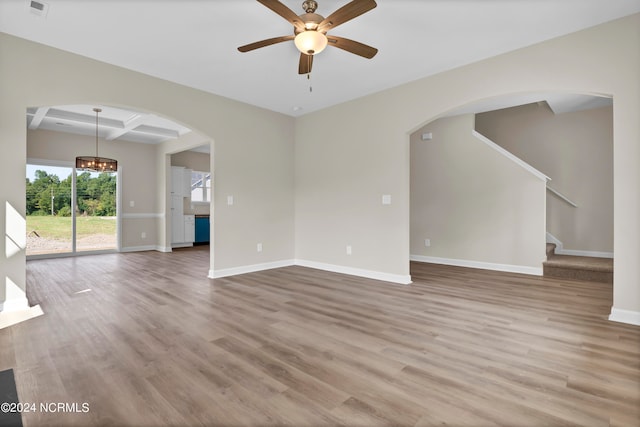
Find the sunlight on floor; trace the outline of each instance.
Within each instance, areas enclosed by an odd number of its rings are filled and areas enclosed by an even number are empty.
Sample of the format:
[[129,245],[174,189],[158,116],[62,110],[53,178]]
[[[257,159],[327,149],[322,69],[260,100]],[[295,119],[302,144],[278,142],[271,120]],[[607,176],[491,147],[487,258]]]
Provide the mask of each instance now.
[[6,312],[0,312],[0,329],[2,329],[22,322],[28,320],[38,317],[44,314],[44,313],[39,305],[36,305],[25,310],[21,310]]

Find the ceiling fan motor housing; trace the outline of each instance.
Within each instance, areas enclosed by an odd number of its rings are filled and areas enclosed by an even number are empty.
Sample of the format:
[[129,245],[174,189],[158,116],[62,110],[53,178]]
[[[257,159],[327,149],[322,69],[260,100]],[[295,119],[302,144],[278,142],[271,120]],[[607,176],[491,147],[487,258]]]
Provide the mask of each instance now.
[[[324,16],[314,13],[306,13],[299,16],[300,20],[305,24],[305,30],[316,30],[319,24],[324,20]],[[294,28],[294,33],[296,35],[302,31],[295,27]]]
[[318,6],[317,2],[313,0],[307,0],[303,2],[302,6],[303,10],[307,13],[314,13]]

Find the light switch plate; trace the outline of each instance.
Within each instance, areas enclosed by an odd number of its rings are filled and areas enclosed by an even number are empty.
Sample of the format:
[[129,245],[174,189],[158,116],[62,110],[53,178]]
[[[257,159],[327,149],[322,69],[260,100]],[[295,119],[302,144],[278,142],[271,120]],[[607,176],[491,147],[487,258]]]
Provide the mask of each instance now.
[[385,205],[390,205],[391,203],[391,195],[383,195],[382,198],[382,204]]
[[234,197],[232,196],[227,196],[227,204],[230,206],[234,204]]

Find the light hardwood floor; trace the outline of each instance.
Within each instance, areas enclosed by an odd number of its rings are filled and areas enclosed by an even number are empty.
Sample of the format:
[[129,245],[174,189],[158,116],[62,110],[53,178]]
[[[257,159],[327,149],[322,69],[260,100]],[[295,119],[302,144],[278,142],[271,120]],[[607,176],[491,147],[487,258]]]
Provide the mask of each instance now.
[[23,413],[24,426],[78,425],[132,426],[189,425],[244,426],[353,426],[640,426],[640,327],[606,321],[611,305],[611,285],[415,263],[412,268],[413,285],[405,286],[297,267],[291,267],[215,280],[206,279],[209,250],[205,247],[164,254],[155,252],[105,255],[27,262],[28,295],[32,304],[40,304],[45,315],[0,331],[0,369],[14,368],[20,401],[38,403],[89,403],[88,413]]

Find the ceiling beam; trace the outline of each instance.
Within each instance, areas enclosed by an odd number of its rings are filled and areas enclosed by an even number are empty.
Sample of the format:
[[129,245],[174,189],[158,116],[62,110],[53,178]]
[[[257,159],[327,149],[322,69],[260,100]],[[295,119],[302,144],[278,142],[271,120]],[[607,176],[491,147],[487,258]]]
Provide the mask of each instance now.
[[136,114],[134,117],[125,122],[123,128],[114,130],[109,133],[105,139],[110,141],[118,138],[133,130],[140,125],[145,123],[144,122],[148,119],[152,117],[150,115]]
[[31,130],[35,130],[38,129],[43,120],[47,114],[49,110],[49,107],[38,107],[30,123],[28,128]]
[[172,138],[179,138],[180,134],[179,130],[162,127],[146,125],[142,125],[135,129],[136,133],[137,132],[153,135],[162,136]]

